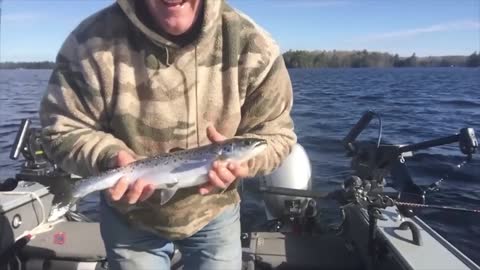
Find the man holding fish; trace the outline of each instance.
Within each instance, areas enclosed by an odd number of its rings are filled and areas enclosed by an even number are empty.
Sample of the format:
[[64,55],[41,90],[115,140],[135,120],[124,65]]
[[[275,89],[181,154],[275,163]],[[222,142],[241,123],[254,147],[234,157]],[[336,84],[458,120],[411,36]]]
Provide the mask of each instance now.
[[[86,19],[67,38],[57,57],[57,62],[41,105],[40,116],[43,127],[44,147],[49,156],[65,170],[91,180],[105,181],[105,175],[117,177],[102,196],[101,209],[101,231],[106,246],[109,265],[112,269],[169,269],[175,243],[182,252],[185,269],[241,269],[241,256],[239,211],[239,198],[236,179],[268,173],[275,169],[288,154],[296,139],[290,114],[293,100],[291,83],[279,48],[269,35],[245,15],[231,7],[224,0],[117,0],[114,4]],[[214,143],[218,155],[205,171],[205,159],[191,158],[196,148]],[[162,156],[162,172],[150,170],[159,158],[143,159],[180,149],[194,149]],[[196,181],[195,172],[206,177],[200,186],[182,187],[186,175]],[[239,158],[229,158],[223,153],[236,151],[238,145],[245,146],[249,153]],[[168,178],[168,185],[160,186],[161,177]],[[240,138],[234,146],[226,138]],[[140,168],[147,168],[150,173],[138,174]],[[257,150],[263,142],[267,145],[259,154]],[[91,181],[81,188],[93,189]],[[117,166],[125,169],[111,170]]]

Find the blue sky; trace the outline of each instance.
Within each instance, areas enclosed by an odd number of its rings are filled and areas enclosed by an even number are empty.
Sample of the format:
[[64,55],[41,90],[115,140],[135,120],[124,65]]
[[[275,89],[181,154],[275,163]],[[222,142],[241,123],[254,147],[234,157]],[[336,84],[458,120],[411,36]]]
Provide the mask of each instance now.
[[[350,50],[363,50],[389,52],[407,56],[415,52],[418,56],[437,55],[467,55],[480,50],[480,0],[260,0],[228,0],[230,4],[250,16],[277,40],[283,51],[291,49]],[[54,60],[56,54],[66,36],[82,19],[113,2],[113,0],[3,0],[3,13],[0,45],[2,61],[27,61]]]

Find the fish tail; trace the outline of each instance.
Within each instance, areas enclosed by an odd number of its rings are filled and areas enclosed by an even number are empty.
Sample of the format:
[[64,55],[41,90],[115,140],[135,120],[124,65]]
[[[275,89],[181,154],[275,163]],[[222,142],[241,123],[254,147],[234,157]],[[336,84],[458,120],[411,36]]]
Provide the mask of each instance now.
[[49,217],[49,221],[53,221],[61,217],[69,211],[71,207],[75,205],[83,197],[97,190],[102,190],[110,187],[114,185],[123,174],[121,171],[104,176],[94,176],[75,181],[71,179],[63,179],[63,181],[59,181],[60,184],[53,193],[54,197]]
[[52,185],[48,187],[49,190],[54,196],[48,218],[48,222],[54,221],[64,216],[70,209],[70,208],[76,204],[79,198],[75,193],[78,193],[77,188],[77,184],[71,179],[67,179],[63,178],[55,181]]
[[73,206],[76,204],[77,200],[74,199],[74,200],[67,202],[62,202],[54,204],[53,203],[47,220],[48,222],[52,222],[57,220],[65,215],[71,208]]

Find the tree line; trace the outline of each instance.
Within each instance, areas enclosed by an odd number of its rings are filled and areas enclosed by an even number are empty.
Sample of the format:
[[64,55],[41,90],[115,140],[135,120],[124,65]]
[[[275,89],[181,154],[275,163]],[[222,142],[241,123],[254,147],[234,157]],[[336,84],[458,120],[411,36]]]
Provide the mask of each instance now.
[[0,69],[53,69],[55,65],[55,63],[54,62],[46,61],[42,61],[40,62],[4,62],[0,63]]
[[393,55],[388,53],[361,51],[322,51],[289,50],[283,54],[287,68],[354,68],[371,67],[375,68],[398,67],[450,67],[454,66],[459,67],[480,67],[480,54],[475,52],[469,56],[443,56],[417,57],[415,53],[408,57],[401,57],[397,54]]
[[[417,57],[415,53],[408,57],[401,57],[397,54],[393,55],[388,53],[361,51],[316,51],[294,50],[289,50],[283,54],[287,68],[353,68],[372,67],[376,68],[399,67],[480,67],[480,53],[475,52],[469,56],[443,56]],[[45,61],[40,62],[6,62],[0,63],[0,69],[54,69],[55,62]]]

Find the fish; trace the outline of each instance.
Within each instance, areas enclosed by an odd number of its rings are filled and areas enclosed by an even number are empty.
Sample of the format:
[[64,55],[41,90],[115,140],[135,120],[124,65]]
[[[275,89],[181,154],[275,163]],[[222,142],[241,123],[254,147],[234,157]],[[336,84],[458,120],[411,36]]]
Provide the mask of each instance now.
[[133,162],[125,166],[108,170],[93,176],[81,179],[74,182],[66,184],[65,190],[59,194],[55,195],[47,221],[52,222],[64,216],[77,201],[91,193],[107,189],[114,186],[123,176],[131,185],[138,179],[143,179],[154,185],[155,189],[158,189],[161,195],[160,205],[166,204],[174,195],[178,189],[202,185],[208,181],[208,173],[214,161],[219,160],[241,162],[246,162],[259,154],[265,150],[267,146],[267,141],[259,138],[233,138],[227,140],[206,145],[190,149],[177,151],[172,153],[166,153]]

